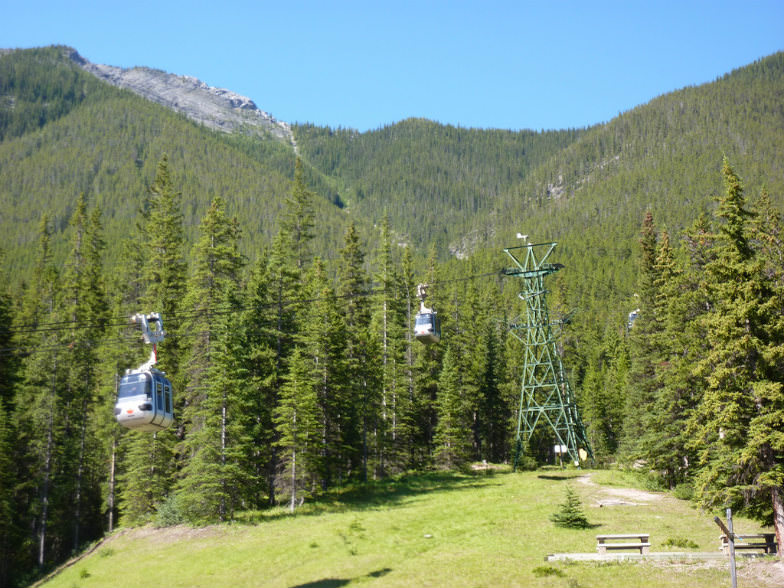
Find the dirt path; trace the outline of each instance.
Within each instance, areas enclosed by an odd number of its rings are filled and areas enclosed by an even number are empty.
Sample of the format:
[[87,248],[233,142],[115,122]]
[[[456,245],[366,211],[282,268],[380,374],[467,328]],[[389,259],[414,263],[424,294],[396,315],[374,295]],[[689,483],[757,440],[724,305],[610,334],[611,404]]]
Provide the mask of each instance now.
[[624,505],[625,506],[633,506],[663,500],[664,494],[650,492],[629,488],[610,488],[602,486],[594,482],[591,478],[591,474],[587,474],[576,478],[577,482],[590,487],[595,491],[593,498],[599,507]]

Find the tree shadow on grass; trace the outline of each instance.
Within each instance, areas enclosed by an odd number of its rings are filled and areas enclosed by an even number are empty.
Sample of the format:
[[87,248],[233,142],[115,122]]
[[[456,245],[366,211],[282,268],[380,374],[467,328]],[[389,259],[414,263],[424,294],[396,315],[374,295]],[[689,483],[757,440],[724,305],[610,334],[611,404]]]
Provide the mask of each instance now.
[[[293,586],[290,588],[339,588],[351,582],[353,579],[331,578],[327,578]],[[376,578],[384,576],[391,571],[391,568],[383,568],[369,573],[356,579],[358,580],[364,578]]]
[[494,481],[494,477],[501,474],[442,472],[426,472],[428,473],[407,474],[361,484],[353,484],[340,489],[335,489],[306,503],[304,507],[299,507],[293,514],[286,509],[278,509],[274,512],[266,511],[258,512],[235,522],[254,525],[262,522],[297,516],[310,516],[333,512],[360,511],[387,508],[435,491],[442,492],[457,492],[500,485],[499,481]]
[[537,475],[537,478],[546,480],[557,481],[567,481],[579,478],[585,475],[581,473],[574,474],[559,474],[561,475],[543,474]]

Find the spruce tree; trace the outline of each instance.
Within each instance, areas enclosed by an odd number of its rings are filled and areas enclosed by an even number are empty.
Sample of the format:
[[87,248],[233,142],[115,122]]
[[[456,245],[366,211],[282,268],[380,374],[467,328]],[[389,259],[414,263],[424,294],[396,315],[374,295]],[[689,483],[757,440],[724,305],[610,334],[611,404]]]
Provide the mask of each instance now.
[[[234,512],[253,502],[256,480],[254,447],[250,436],[253,432],[252,423],[254,419],[252,389],[248,384],[245,334],[240,328],[240,316],[230,312],[219,317],[211,358],[204,380],[206,392],[199,408],[201,427],[188,431],[186,446],[191,448],[191,456],[184,466],[177,488],[177,505],[186,520],[200,522],[225,521],[233,518]],[[230,288],[224,292],[223,306],[235,306],[239,303]]]
[[779,541],[784,537],[784,439],[780,425],[784,416],[782,360],[784,356],[784,323],[781,312],[782,298],[764,272],[764,265],[751,245],[749,223],[752,213],[747,209],[741,181],[725,158],[722,168],[725,190],[716,213],[721,222],[715,238],[716,258],[706,266],[706,285],[712,310],[703,317],[709,350],[697,366],[697,373],[707,382],[704,396],[694,419],[694,444],[702,467],[696,478],[697,493],[703,503],[715,506],[746,506],[751,513],[773,522]]
[[467,464],[471,456],[472,429],[471,406],[466,396],[460,366],[460,357],[450,345],[444,355],[442,371],[439,379],[438,396],[436,405],[438,418],[434,436],[434,455],[435,463],[440,467],[446,469],[457,469]]
[[354,401],[349,383],[349,373],[347,369],[347,336],[345,322],[334,292],[329,285],[323,264],[317,257],[308,274],[305,293],[310,302],[304,313],[301,330],[297,338],[303,355],[303,361],[307,362],[310,384],[314,389],[318,414],[317,457],[314,464],[315,470],[307,474],[324,490],[343,481],[349,471],[349,466],[356,463],[358,447],[348,442],[355,440],[356,422],[349,420],[357,414],[352,410]]
[[289,369],[279,396],[279,401],[274,410],[274,419],[277,435],[276,443],[282,472],[276,479],[277,491],[286,498],[291,512],[304,501],[316,482],[321,437],[319,413],[313,369],[311,360],[302,348],[296,347],[292,355]]
[[652,412],[656,397],[657,384],[655,374],[655,367],[661,357],[659,346],[661,326],[661,318],[657,313],[656,301],[658,281],[656,260],[657,252],[657,235],[653,215],[649,210],[644,218],[641,230],[640,245],[641,254],[636,295],[636,300],[639,304],[639,312],[629,331],[630,366],[626,398],[625,414],[623,424],[623,432],[617,430],[617,435],[622,437],[622,450],[628,460],[633,460],[642,458],[641,442],[648,430],[648,417]]
[[565,502],[561,504],[558,512],[550,516],[550,520],[559,527],[583,529],[588,528],[590,524],[582,508],[581,502],[577,494],[571,486],[567,484],[565,492]]
[[238,495],[228,493],[227,484],[248,476],[238,464],[240,447],[226,447],[229,426],[237,433],[236,443],[244,442],[242,413],[247,414],[244,386],[238,382],[243,373],[243,344],[234,339],[240,334],[237,322],[226,322],[222,315],[234,313],[240,305],[234,292],[239,291],[240,271],[245,261],[239,251],[239,230],[236,221],[226,217],[223,199],[215,198],[200,225],[200,237],[193,250],[193,271],[188,284],[188,292],[183,305],[190,314],[182,325],[191,336],[187,359],[183,366],[185,406],[183,410],[185,438],[180,448],[185,460],[177,487],[179,503],[183,505],[189,518],[193,520],[222,520],[231,513],[238,500]]
[[[174,480],[176,435],[182,437],[182,426],[179,418],[183,404],[183,382],[180,372],[180,364],[183,360],[184,350],[180,336],[180,312],[186,288],[187,270],[181,194],[176,188],[169,166],[168,156],[164,154],[158,163],[154,180],[141,206],[141,222],[138,226],[138,252],[132,244],[125,250],[132,255],[128,262],[131,267],[129,274],[136,277],[128,280],[130,289],[142,288],[137,301],[135,292],[129,292],[126,297],[130,303],[139,303],[143,306],[136,311],[145,313],[156,312],[161,314],[168,337],[159,346],[159,367],[173,383],[175,409],[178,431],[167,430],[152,434],[135,432],[124,436],[124,460],[120,477],[121,485],[118,502],[128,522],[141,523],[154,515],[156,505],[163,502],[169,494]],[[139,364],[149,351],[145,350],[137,356]],[[139,276],[133,269],[134,264],[141,264]]]
[[343,311],[346,330],[346,368],[351,375],[350,401],[347,406],[346,425],[343,435],[347,445],[353,447],[353,453],[360,458],[359,467],[363,481],[368,479],[368,462],[372,459],[371,469],[378,473],[384,469],[378,458],[379,450],[377,432],[380,416],[380,383],[377,366],[378,359],[374,341],[370,336],[370,319],[367,278],[364,266],[364,255],[355,226],[352,222],[346,232],[340,260],[337,292]]
[[377,443],[380,472],[396,473],[404,470],[408,462],[411,438],[410,423],[411,404],[406,375],[408,371],[406,352],[410,336],[407,332],[406,313],[408,298],[393,258],[389,223],[386,215],[381,224],[381,238],[375,253],[376,272],[374,280],[380,284],[372,300],[371,337],[379,354],[381,368],[380,383],[380,411],[374,432]]
[[53,264],[49,246],[51,234],[48,219],[44,215],[40,227],[38,257],[28,300],[23,311],[23,322],[41,327],[38,332],[28,335],[28,344],[39,347],[39,351],[26,357],[22,367],[23,381],[16,391],[14,420],[18,425],[20,454],[25,458],[20,465],[19,480],[25,482],[19,489],[21,502],[29,504],[29,510],[24,515],[23,525],[32,532],[30,543],[35,545],[33,565],[41,571],[68,552],[67,544],[54,540],[59,536],[67,536],[67,523],[63,516],[66,503],[70,514],[70,480],[63,480],[58,476],[71,464],[64,464],[62,448],[65,447],[66,403],[68,383],[67,363],[62,348],[64,341],[61,332],[47,327],[64,319],[59,274]]

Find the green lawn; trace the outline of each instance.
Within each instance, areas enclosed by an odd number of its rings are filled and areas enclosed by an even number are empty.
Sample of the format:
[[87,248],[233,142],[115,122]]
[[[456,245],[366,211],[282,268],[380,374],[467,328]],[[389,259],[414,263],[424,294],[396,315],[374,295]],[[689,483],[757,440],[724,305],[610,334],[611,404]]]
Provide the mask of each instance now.
[[[262,587],[338,588],[344,586],[391,587],[433,586],[454,587],[543,586],[705,587],[730,586],[727,562],[574,563],[545,562],[545,555],[556,552],[594,552],[597,533],[649,532],[653,551],[717,551],[719,533],[712,516],[665,493],[632,496],[627,490],[636,480],[616,471],[543,470],[520,473],[498,470],[467,475],[434,473],[384,481],[368,491],[344,492],[318,504],[305,505],[295,516],[282,510],[246,514],[245,522],[200,528],[181,527],[120,530],[91,554],[42,585],[47,588]],[[592,528],[577,531],[555,527],[548,518],[564,500],[564,484],[571,484],[579,495]],[[780,565],[769,562],[740,564],[740,586],[762,586],[769,582],[758,571]],[[755,523],[736,516],[736,530],[749,533],[761,530]],[[697,546],[689,548],[667,546],[687,540]],[[590,482],[577,478],[590,473]]]

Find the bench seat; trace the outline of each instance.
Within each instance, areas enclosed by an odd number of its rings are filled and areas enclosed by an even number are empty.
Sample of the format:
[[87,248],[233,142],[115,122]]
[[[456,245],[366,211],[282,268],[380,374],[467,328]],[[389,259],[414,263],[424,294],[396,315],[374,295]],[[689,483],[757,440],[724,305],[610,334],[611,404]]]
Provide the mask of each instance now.
[[[775,538],[775,534],[769,533],[762,533],[764,534],[746,535],[736,534],[737,538],[734,542],[734,550],[761,550],[768,554],[773,554],[777,553],[777,544]],[[720,549],[726,553],[729,553],[729,542],[726,536],[722,534],[720,537],[721,543]]]
[[[608,549],[612,550],[621,549],[638,549],[641,554],[647,554],[651,545],[649,542],[649,534],[642,533],[638,534],[626,534],[604,535],[597,535],[597,552],[604,555]],[[636,539],[636,542],[630,541]]]

